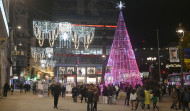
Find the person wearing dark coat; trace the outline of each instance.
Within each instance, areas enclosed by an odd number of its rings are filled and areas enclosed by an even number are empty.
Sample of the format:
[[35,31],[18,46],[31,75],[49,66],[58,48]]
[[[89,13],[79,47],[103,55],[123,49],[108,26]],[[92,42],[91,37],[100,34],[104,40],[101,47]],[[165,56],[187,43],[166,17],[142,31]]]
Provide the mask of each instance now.
[[33,94],[37,95],[36,94],[36,90],[37,92],[36,86],[37,88],[36,83],[34,83],[33,88]]
[[132,86],[128,87],[125,88],[126,96],[125,104],[126,106],[126,102],[128,107],[129,105],[130,95],[132,88]]
[[50,86],[51,94],[54,95],[53,93],[53,89],[55,85],[56,84],[51,84]]
[[20,93],[23,93],[23,86],[24,88],[23,83],[20,83],[19,87],[20,89]]
[[94,111],[97,111],[97,103],[99,96],[99,91],[96,85],[94,88],[94,99],[93,97],[94,104],[94,108],[93,106]]
[[93,111],[93,103],[94,93],[92,87],[90,86],[87,92],[87,111],[91,111],[89,110]]
[[7,97],[7,93],[10,89],[9,84],[8,86],[8,82],[7,81],[4,85],[3,89],[4,91],[4,97]]
[[81,89],[81,104],[83,100],[83,98],[85,98],[85,103],[86,101],[86,88],[84,84],[83,87]]
[[112,99],[113,93],[113,89],[109,84],[108,87],[108,104],[112,104]]
[[103,96],[103,103],[106,104],[107,104],[108,100],[108,90],[106,86],[104,84],[103,87],[103,94],[102,92]]
[[61,87],[61,93],[63,98],[65,98],[65,93],[66,89],[64,85]]
[[54,108],[58,109],[57,105],[58,103],[58,99],[60,95],[61,91],[61,88],[58,82],[54,85],[54,86],[52,90],[54,95]]
[[[182,89],[182,92],[180,94],[180,99],[179,99],[182,104],[183,108],[183,111],[185,111],[185,107],[187,110],[188,111],[190,111],[189,104],[188,106],[190,99],[190,94],[184,86]],[[189,95],[189,99],[185,97],[185,94]]]
[[72,94],[73,102],[77,102],[78,89],[75,85],[72,89]]

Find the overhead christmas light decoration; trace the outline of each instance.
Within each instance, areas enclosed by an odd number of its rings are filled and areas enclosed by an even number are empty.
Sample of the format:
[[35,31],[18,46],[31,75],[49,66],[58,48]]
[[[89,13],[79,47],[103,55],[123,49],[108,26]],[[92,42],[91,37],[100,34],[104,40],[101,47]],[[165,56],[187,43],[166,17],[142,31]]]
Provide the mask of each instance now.
[[53,48],[47,48],[49,47],[45,48],[45,53],[48,58],[52,58],[53,56]]
[[44,69],[53,68],[55,67],[56,63],[56,61],[54,60],[40,60],[41,67]]
[[88,50],[89,45],[92,41],[94,37],[95,29],[94,27],[90,27],[78,26],[72,26],[72,28],[71,28],[73,32],[72,40],[74,43],[76,49],[78,49],[80,42],[83,42],[84,44],[85,51],[87,48]]
[[37,61],[39,57],[41,61],[44,57],[45,59],[45,49],[43,48],[35,47],[31,47],[31,51],[32,57],[33,57],[35,62],[37,62]]
[[67,22],[63,22],[59,23],[59,40],[60,48],[62,48],[67,47],[67,48],[71,47],[71,23]]
[[59,24],[57,23],[55,23],[47,21],[33,21],[33,31],[35,36],[38,40],[40,46],[43,46],[45,38],[46,39],[50,40],[49,41],[50,46],[53,47],[55,39],[56,40],[58,36],[58,28]]
[[32,57],[33,57],[35,62],[37,62],[38,58],[40,58],[40,60],[44,59],[46,57],[50,58],[49,59],[53,57],[53,48],[48,47],[46,48],[35,47],[31,47],[31,51]]

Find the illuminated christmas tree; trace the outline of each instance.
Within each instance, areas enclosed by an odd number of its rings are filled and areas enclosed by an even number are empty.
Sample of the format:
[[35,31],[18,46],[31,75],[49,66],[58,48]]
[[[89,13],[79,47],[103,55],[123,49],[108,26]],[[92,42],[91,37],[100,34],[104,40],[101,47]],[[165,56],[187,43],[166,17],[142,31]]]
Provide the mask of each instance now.
[[141,84],[142,86],[141,74],[140,76],[139,70],[134,53],[126,27],[122,11],[120,11],[119,17],[117,25],[117,29],[116,29],[112,45],[111,50],[111,52],[108,61],[107,67],[108,69],[105,75],[105,84],[109,84],[109,83],[113,84],[117,84],[121,82],[125,82],[128,83],[134,87],[137,84]]

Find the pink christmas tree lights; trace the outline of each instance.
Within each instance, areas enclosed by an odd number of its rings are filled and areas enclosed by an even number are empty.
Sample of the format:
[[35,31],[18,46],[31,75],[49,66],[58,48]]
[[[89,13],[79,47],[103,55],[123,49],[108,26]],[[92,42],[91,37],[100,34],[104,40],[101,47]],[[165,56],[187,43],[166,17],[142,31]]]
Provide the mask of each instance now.
[[112,45],[111,50],[111,52],[108,60],[107,69],[110,69],[106,71],[105,78],[105,83],[106,85],[111,83],[112,84],[118,84],[121,82],[125,82],[129,84],[130,85],[134,86],[137,84],[143,85],[142,84],[142,82],[141,77],[139,71],[138,64],[137,66],[136,59],[134,53],[126,27],[122,11],[120,11],[120,13],[117,25],[117,29],[116,29]]

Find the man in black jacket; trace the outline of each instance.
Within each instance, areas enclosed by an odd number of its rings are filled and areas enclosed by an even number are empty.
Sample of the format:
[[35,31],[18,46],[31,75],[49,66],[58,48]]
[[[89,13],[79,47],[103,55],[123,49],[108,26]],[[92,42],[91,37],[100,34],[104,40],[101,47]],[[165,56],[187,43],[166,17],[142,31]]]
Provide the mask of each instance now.
[[54,108],[58,109],[57,105],[58,103],[58,99],[60,95],[61,89],[61,88],[58,82],[57,82],[53,88],[54,100]]
[[72,89],[72,94],[73,102],[77,102],[77,99],[78,89],[75,85]]
[[81,89],[81,104],[83,100],[83,98],[85,98],[85,103],[86,101],[86,88],[84,84]]
[[3,88],[4,92],[4,96],[7,97],[7,93],[10,89],[9,84],[8,86],[8,82],[6,82]]
[[66,89],[64,85],[61,87],[61,93],[63,98],[65,98],[65,93]]
[[89,110],[93,111],[93,104],[94,92],[92,88],[92,86],[90,86],[87,92],[87,111],[91,111]]

